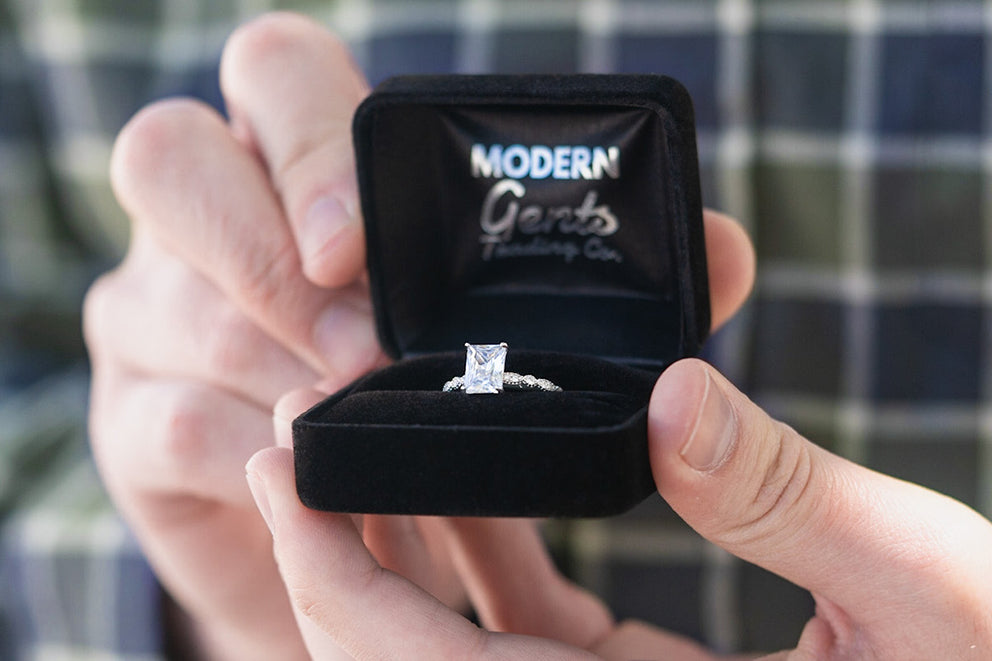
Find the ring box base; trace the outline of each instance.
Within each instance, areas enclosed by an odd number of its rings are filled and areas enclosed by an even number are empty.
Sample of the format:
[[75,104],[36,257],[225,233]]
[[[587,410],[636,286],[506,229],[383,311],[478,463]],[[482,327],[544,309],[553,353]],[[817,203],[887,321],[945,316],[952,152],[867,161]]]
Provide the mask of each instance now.
[[440,392],[440,384],[464,365],[464,354],[456,353],[401,361],[355,383],[311,409],[294,429],[298,489],[305,505],[315,509],[388,514],[430,514],[460,516],[605,516],[620,513],[640,502],[655,489],[648,462],[646,440],[647,402],[656,374],[590,358],[522,351],[509,354],[513,369],[544,375],[563,387],[563,392],[511,391],[490,395]]

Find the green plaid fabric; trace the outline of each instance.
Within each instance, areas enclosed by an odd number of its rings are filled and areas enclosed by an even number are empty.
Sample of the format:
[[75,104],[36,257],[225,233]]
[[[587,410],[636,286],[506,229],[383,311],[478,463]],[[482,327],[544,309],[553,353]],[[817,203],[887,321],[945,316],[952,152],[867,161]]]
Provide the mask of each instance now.
[[[194,95],[220,107],[216,59],[232,27],[266,8],[300,8],[327,23],[352,44],[357,60],[373,82],[395,73],[439,72],[610,71],[667,73],[683,81],[695,99],[705,203],[743,219],[760,253],[757,292],[743,313],[711,341],[706,355],[767,410],[832,450],[992,512],[992,334],[988,329],[992,296],[992,5],[981,0],[944,2],[862,0],[806,1],[497,0],[286,2],[243,0],[128,2],[124,0],[4,0],[0,2],[0,339],[0,658],[158,658],[161,654],[158,587],[128,532],[114,514],[89,463],[84,434],[86,379],[77,310],[90,278],[120,257],[126,224],[110,195],[106,172],[112,136],[134,111],[150,100],[176,94]],[[808,594],[701,541],[656,498],[627,515],[607,520],[554,522],[547,533],[564,568],[609,601],[620,617],[638,617],[694,636],[721,650],[769,650],[792,645],[813,607]]]

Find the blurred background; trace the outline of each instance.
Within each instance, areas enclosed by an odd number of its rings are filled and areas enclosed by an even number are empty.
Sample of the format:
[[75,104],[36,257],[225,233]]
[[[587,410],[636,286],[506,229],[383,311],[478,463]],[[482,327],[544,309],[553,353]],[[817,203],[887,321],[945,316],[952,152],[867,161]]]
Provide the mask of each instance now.
[[[316,17],[345,39],[372,84],[397,73],[472,72],[650,72],[671,75],[687,86],[695,102],[704,204],[741,218],[758,248],[758,287],[744,311],[710,341],[705,355],[759,404],[821,445],[874,468],[930,487],[992,513],[992,368],[990,314],[992,299],[992,3],[986,1],[736,0],[661,2],[622,0],[273,1],[257,0],[0,0],[0,545],[0,658],[99,650],[104,639],[124,637],[135,659],[158,655],[154,636],[161,597],[140,553],[99,487],[86,442],[87,365],[80,329],[80,300],[93,277],[117,263],[127,245],[127,222],[109,190],[107,165],[114,136],[133,113],[150,101],[174,95],[194,95],[223,110],[217,79],[219,53],[233,27],[268,9],[294,9]],[[550,522],[547,535],[564,569],[611,603],[619,617],[638,617],[687,634],[725,651],[793,646],[813,606],[808,594],[699,540],[659,499],[651,499],[626,516],[607,520]],[[110,588],[95,591],[110,561],[124,567]]]

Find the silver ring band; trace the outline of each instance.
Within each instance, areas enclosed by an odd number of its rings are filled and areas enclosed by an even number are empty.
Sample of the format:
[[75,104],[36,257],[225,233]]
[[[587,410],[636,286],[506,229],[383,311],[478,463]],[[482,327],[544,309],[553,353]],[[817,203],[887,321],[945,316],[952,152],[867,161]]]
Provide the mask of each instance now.
[[[561,392],[562,388],[548,380],[543,378],[538,378],[532,375],[523,375],[513,372],[504,372],[502,385],[504,390],[538,390],[548,392]],[[465,381],[463,376],[457,376],[445,383],[442,389],[445,392],[453,392],[465,389]]]

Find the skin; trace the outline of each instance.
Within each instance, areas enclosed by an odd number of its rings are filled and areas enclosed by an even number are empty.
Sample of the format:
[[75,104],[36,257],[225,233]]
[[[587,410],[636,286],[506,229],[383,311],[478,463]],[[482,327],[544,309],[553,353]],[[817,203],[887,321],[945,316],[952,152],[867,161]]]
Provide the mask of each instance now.
[[[675,363],[658,380],[649,407],[649,440],[652,468],[661,494],[686,521],[709,540],[812,591],[818,605],[795,648],[762,658],[771,660],[988,658],[992,649],[992,523],[960,503],[928,490],[866,469],[827,452],[765,414],[707,364],[691,359]],[[325,644],[337,643],[358,659],[404,658],[405,649],[415,649],[417,658],[580,658],[706,660],[720,658],[692,642],[637,622],[614,622],[600,602],[567,582],[550,567],[540,542],[506,521],[454,520],[446,522],[448,544],[457,570],[478,609],[484,629],[475,626],[408,581],[378,565],[346,516],[307,510],[295,498],[290,450],[279,448],[261,451],[248,463],[248,478],[261,512],[273,531],[276,555],[296,608],[322,631],[306,640],[315,658],[323,658]]]
[[[308,20],[276,14],[247,25],[231,36],[222,60],[222,88],[232,119],[229,123],[205,105],[189,100],[166,101],[144,109],[121,131],[110,169],[115,192],[132,222],[132,241],[124,263],[93,285],[85,304],[85,331],[94,369],[90,425],[94,453],[110,494],[135,531],[157,573],[178,606],[179,633],[206,658],[271,659],[307,658],[306,651],[272,554],[271,537],[253,505],[242,466],[256,450],[276,445],[271,417],[282,394],[307,385],[328,393],[384,361],[374,335],[366,286],[361,221],[353,213],[357,197],[350,141],[350,117],[368,90],[342,45]],[[366,541],[385,565],[403,573],[451,605],[464,605],[464,592],[434,538],[429,520],[369,518],[362,522]]]
[[[709,659],[711,654],[693,643],[635,622],[616,623],[601,602],[557,574],[531,521],[342,516],[305,510],[295,496],[288,424],[298,411],[384,361],[374,335],[364,273],[364,248],[350,141],[350,117],[368,89],[343,46],[319,26],[297,15],[273,14],[251,22],[231,36],[222,59],[222,87],[231,120],[189,99],[158,103],[142,111],[121,131],[110,172],[118,198],[132,220],[132,245],[119,268],[97,281],[86,299],[85,330],[94,370],[90,427],[94,452],[107,487],[176,604],[177,636],[188,646],[184,657],[258,659],[563,657]],[[961,504],[830,456],[759,410],[711,368],[697,361],[682,361],[661,375],[650,404],[649,438],[653,469],[662,494],[691,525],[719,545],[814,591],[819,611],[788,658],[986,658],[992,639],[991,525]],[[709,210],[704,214],[714,327],[728,319],[748,295],[754,275],[754,252],[737,222]],[[468,598],[480,614],[485,631],[461,617]]]

